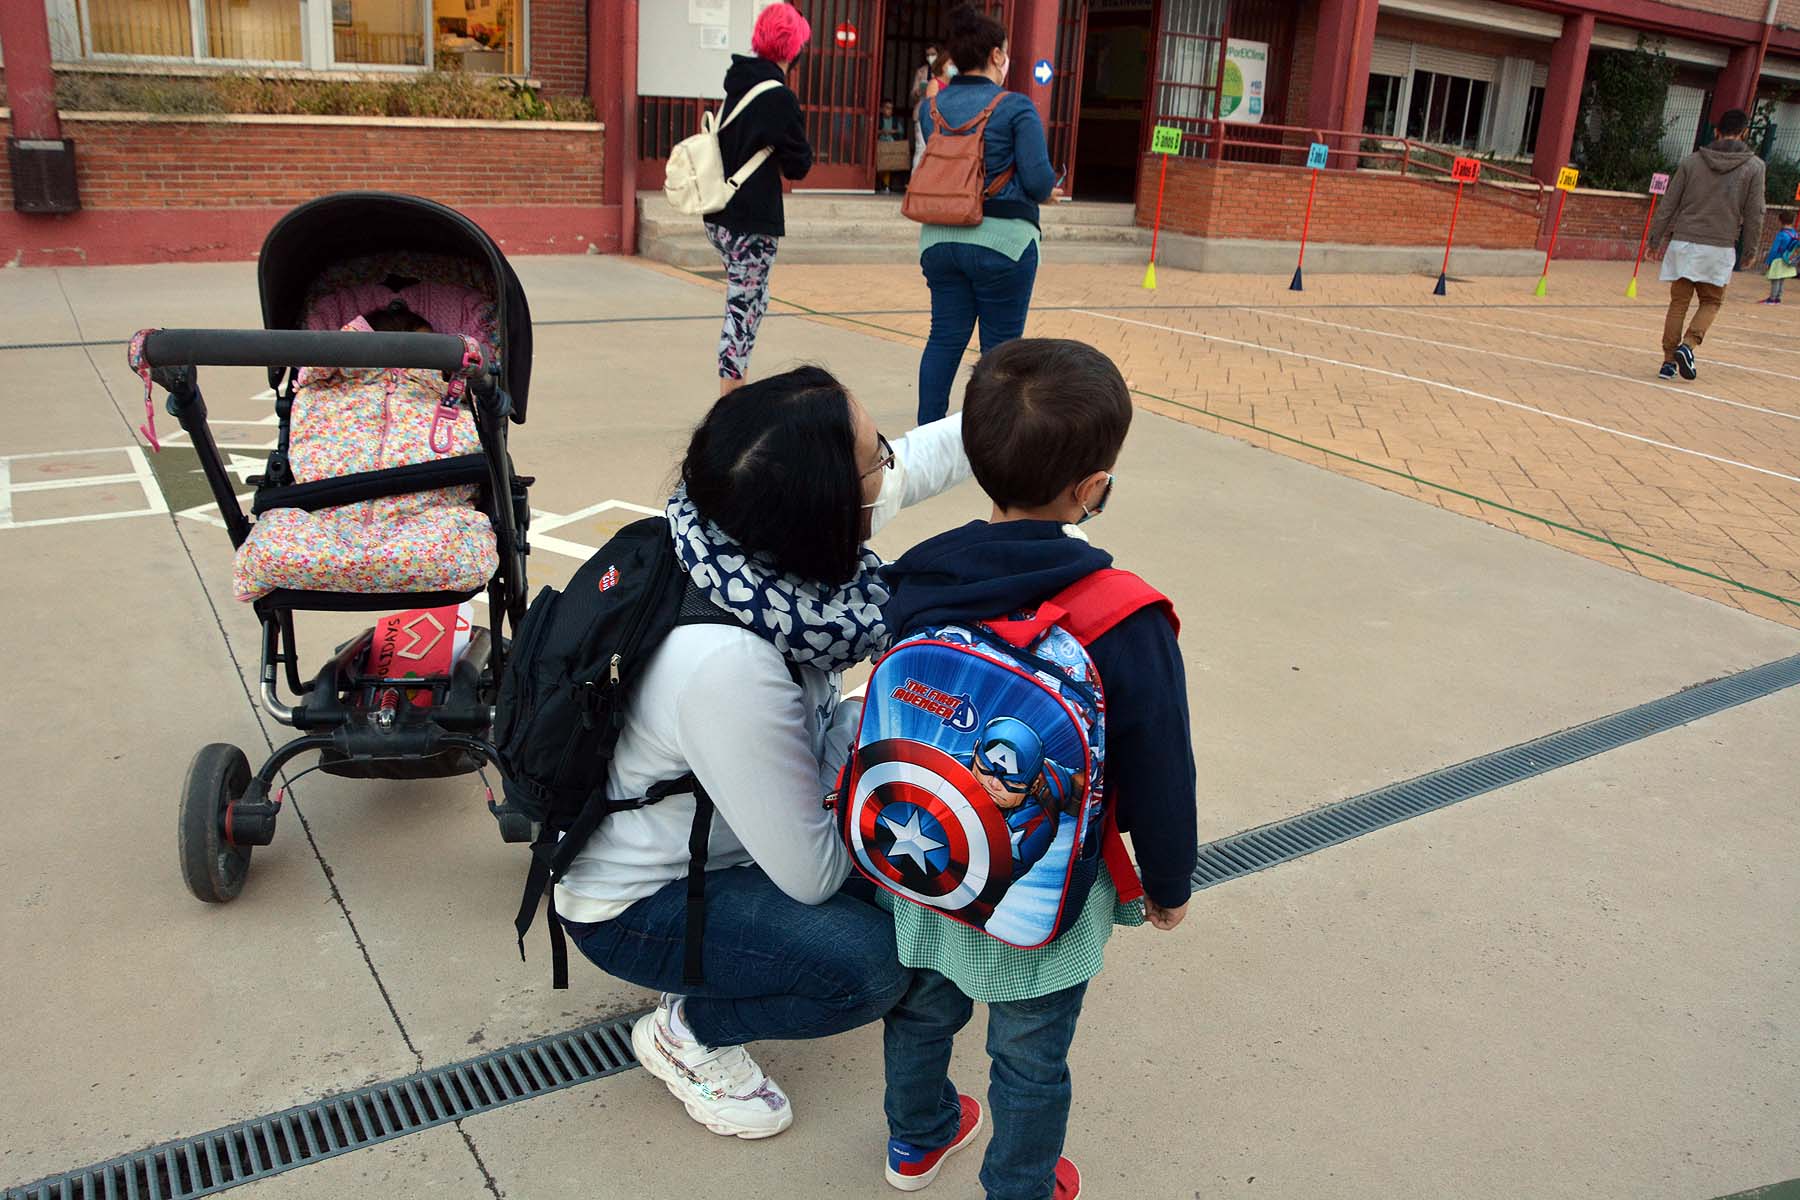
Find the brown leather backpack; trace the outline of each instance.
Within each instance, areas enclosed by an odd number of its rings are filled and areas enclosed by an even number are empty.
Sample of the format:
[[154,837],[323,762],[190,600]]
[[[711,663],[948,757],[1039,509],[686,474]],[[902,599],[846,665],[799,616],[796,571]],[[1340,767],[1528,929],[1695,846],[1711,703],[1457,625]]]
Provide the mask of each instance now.
[[982,222],[984,200],[998,194],[1015,173],[1009,165],[985,190],[982,185],[985,174],[985,127],[995,108],[1008,93],[1002,91],[974,118],[960,126],[947,126],[939,112],[935,95],[929,103],[935,132],[926,140],[923,156],[913,171],[902,204],[902,215],[924,224],[951,226],[976,226]]

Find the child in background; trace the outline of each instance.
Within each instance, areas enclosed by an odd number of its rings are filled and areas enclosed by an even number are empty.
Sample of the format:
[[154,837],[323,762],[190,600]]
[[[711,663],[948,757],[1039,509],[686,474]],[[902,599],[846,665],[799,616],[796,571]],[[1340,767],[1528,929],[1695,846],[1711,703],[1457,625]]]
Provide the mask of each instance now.
[[[882,103],[878,132],[878,141],[885,144],[892,143],[905,143],[906,137],[904,123],[895,113],[893,101],[889,100]],[[881,192],[894,192],[893,182],[894,170],[885,170],[878,174],[877,190]]]
[[[886,1180],[904,1192],[930,1185],[946,1156],[969,1145],[984,1124],[982,1104],[957,1090],[948,1077],[953,1041],[979,1000],[989,1006],[987,1045],[993,1062],[988,1099],[995,1127],[980,1176],[988,1200],[1073,1200],[1081,1194],[1080,1173],[1062,1154],[1072,1095],[1067,1056],[1085,993],[1115,922],[1173,930],[1185,916],[1196,855],[1195,769],[1183,662],[1169,614],[1155,607],[1139,609],[1096,637],[1087,648],[1105,691],[1105,793],[1121,830],[1130,833],[1144,900],[1120,900],[1137,882],[1101,869],[1071,922],[1047,946],[1021,950],[936,910],[879,893],[894,916],[899,957],[915,974],[907,993],[885,1020],[886,1110],[890,1134]],[[882,611],[896,639],[924,626],[985,621],[1037,606],[1112,563],[1074,527],[1104,509],[1132,412],[1127,386],[1113,363],[1096,349],[1076,341],[1027,338],[1006,343],[984,355],[974,368],[962,415],[964,443],[973,472],[993,504],[992,515],[917,545],[883,572],[892,594]],[[1037,739],[1019,722],[1002,716],[987,724],[974,756],[976,778],[1019,793],[1008,813],[1016,871],[1038,824],[1053,836],[1055,824],[1043,807],[1087,781],[1036,753]]]
[[1800,235],[1795,229],[1796,214],[1790,213],[1784,217],[1782,227],[1775,237],[1766,260],[1768,267],[1766,275],[1770,282],[1770,294],[1761,304],[1780,304],[1786,280],[1800,274],[1796,264],[1800,259]]

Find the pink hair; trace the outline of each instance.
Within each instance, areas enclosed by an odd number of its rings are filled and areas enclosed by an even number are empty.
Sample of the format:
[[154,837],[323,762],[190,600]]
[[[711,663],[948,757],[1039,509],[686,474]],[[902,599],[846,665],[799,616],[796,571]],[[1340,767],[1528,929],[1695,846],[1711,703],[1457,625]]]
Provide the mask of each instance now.
[[809,40],[811,33],[810,23],[791,3],[776,3],[763,10],[755,24],[751,43],[754,54],[764,59],[781,64],[786,64],[797,56]]

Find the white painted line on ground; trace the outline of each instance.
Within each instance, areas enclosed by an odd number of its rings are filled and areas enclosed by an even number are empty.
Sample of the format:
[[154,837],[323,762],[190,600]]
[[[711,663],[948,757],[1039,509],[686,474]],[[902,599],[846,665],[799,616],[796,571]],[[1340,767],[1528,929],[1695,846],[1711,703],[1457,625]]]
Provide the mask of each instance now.
[[1335,322],[1293,315],[1277,310],[1249,308],[1244,311],[1259,315],[1428,345],[1434,347],[1525,362],[1535,365],[1568,370],[1664,391],[1690,399],[1704,400],[1800,422],[1800,415],[1745,402],[1737,401],[1651,380],[1534,357]]
[[127,449],[127,454],[133,465],[149,506],[148,511],[154,514],[160,514],[169,512],[165,497],[157,481],[141,448],[134,444]]
[[167,512],[166,506],[159,508],[148,508],[126,511],[91,514],[10,522],[4,528],[19,529],[93,522],[137,517],[158,515]]
[[7,456],[11,461],[32,460],[47,458],[65,457],[94,456],[111,453],[124,453],[136,447],[132,446],[119,446],[80,450],[69,450],[25,453]]
[[534,514],[534,530],[541,530],[545,532],[577,522],[610,510],[618,509],[648,516],[662,516],[663,511],[619,500],[609,499],[591,505],[566,515],[543,514],[546,519],[541,520]]
[[[1642,352],[1645,347],[1624,345],[1585,338],[1579,338],[1549,333],[1533,329],[1500,324],[1490,321],[1476,321],[1439,315],[1435,318],[1451,323],[1464,324],[1528,335],[1532,337],[1589,345],[1616,350]],[[1709,367],[1721,367],[1800,382],[1800,376],[1722,360],[1706,356],[1700,361]],[[1655,353],[1661,354],[1660,341],[1652,344]]]
[[[1710,332],[1707,339],[1708,344],[1718,343],[1767,352],[1800,355],[1800,349],[1791,349],[1723,337]],[[1639,327],[1554,314],[1546,312],[1544,316],[1573,323],[1637,333],[1646,333],[1645,329]],[[1659,323],[1649,331],[1658,334],[1661,328]]]
[[132,482],[138,482],[138,475],[133,473],[49,480],[11,484],[12,492],[32,492]]
[[540,549],[584,562],[596,552],[598,548],[567,540],[545,535],[532,531],[528,536],[528,543],[533,550]]
[[1209,341],[1291,358],[1384,376],[1471,397],[1652,446],[1799,484],[1800,477],[1628,432],[1478,391],[1411,374],[1268,346],[1262,344],[1082,309],[1071,309],[1072,313]]
[[10,460],[0,456],[0,528],[10,527],[12,522],[10,472]]

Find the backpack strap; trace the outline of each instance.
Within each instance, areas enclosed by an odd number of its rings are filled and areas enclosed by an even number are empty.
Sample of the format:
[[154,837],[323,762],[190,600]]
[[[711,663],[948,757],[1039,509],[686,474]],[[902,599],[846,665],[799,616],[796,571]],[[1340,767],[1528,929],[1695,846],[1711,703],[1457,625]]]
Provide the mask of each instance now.
[[[1002,89],[981,111],[964,124],[955,126],[950,125],[942,118],[937,106],[937,96],[930,97],[931,115],[937,133],[966,134],[972,131],[978,136],[984,136],[986,124],[999,103],[1011,94]],[[984,190],[984,197],[991,198],[998,195],[1010,180],[1015,172],[1016,166],[1007,166]]]
[[[1075,637],[1085,648],[1142,608],[1159,608],[1177,635],[1181,625],[1170,600],[1135,574],[1125,570],[1109,568],[1089,574],[1041,604],[1030,619],[988,622],[988,627],[1009,642],[1022,648],[1031,644],[1055,623]],[[1117,805],[1107,805],[1102,836],[1101,853],[1121,901],[1130,902],[1145,897],[1143,886],[1117,827]]]
[[[773,147],[765,146],[755,152],[734,172],[725,181],[734,194],[773,154]],[[780,81],[764,80],[747,91],[737,104],[714,125],[712,131],[715,135],[725,127],[757,97],[782,85]]]

